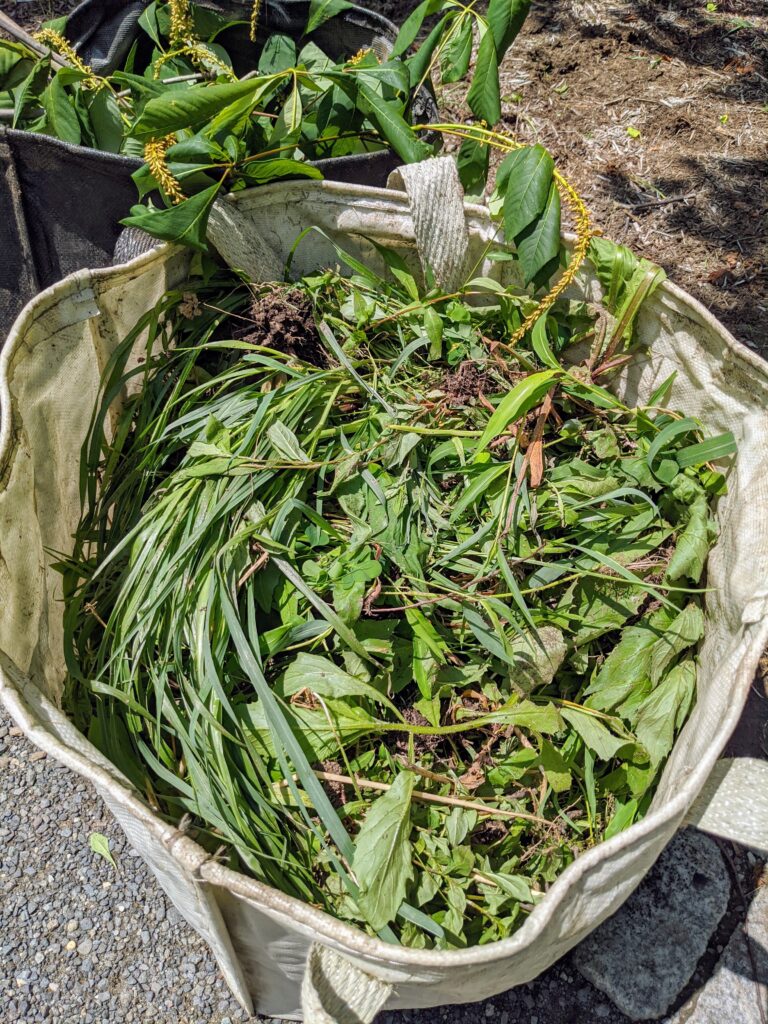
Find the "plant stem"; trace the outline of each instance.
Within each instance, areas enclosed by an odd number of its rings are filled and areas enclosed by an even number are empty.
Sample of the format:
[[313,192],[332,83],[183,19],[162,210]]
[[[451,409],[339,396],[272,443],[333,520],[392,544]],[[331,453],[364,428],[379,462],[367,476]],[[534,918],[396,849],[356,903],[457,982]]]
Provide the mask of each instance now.
[[[415,790],[411,794],[413,799],[422,802],[457,807],[496,817],[534,821],[547,825],[551,824],[550,820],[525,812],[511,811],[489,807],[482,803],[451,796],[443,796]],[[337,773],[314,770],[314,774],[318,779],[356,788],[380,791],[387,791],[391,788],[391,784],[361,778],[342,775]],[[281,788],[288,787],[288,782],[283,780],[272,785]]]

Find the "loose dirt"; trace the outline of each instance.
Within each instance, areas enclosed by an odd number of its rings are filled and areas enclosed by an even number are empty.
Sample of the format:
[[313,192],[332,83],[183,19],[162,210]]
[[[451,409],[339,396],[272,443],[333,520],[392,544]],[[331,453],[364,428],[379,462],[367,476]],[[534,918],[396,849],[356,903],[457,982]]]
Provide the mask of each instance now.
[[300,290],[270,285],[273,289],[256,296],[249,312],[249,322],[236,334],[245,341],[277,350],[316,366],[327,366],[327,356],[321,342],[313,314],[311,302]]

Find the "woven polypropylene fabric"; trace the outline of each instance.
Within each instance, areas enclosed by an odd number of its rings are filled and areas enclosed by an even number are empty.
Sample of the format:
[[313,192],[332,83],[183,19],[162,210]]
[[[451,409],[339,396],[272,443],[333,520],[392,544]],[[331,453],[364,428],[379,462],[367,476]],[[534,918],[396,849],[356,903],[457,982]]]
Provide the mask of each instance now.
[[766,851],[765,845],[768,834],[768,762],[752,758],[722,759],[716,766],[706,783],[699,798],[687,818],[687,822],[705,831]]
[[314,945],[310,951],[302,987],[302,1004],[305,1021],[312,1024],[370,1024],[387,1001],[393,986],[357,970],[348,959],[321,945]]
[[39,290],[22,201],[21,188],[13,154],[7,141],[0,135],[0,346],[7,330],[23,307]]
[[431,160],[398,168],[390,177],[390,187],[402,186],[408,194],[420,259],[424,273],[432,272],[438,284],[447,292],[452,292],[464,283],[469,251],[469,237],[466,224],[463,193],[455,161],[449,157],[440,157]]
[[116,265],[129,262],[159,246],[161,243],[142,229],[127,227],[121,233],[116,241],[112,262]]

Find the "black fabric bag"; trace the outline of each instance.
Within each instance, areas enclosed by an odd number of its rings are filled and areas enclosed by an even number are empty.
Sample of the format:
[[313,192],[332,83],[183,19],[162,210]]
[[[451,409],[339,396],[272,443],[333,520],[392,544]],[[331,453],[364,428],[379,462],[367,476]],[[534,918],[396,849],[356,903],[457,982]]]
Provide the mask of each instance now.
[[[115,244],[122,230],[120,223],[138,198],[131,174],[142,164],[138,160],[69,144],[41,135],[0,128],[0,342],[4,339],[18,313],[35,294],[77,269],[102,267],[112,264]],[[66,33],[82,57],[98,73],[107,74],[121,67],[141,31],[137,21],[150,0],[85,0],[68,16]],[[362,48],[372,47],[384,57],[398,33],[395,25],[381,15],[363,8],[352,8],[322,24],[310,37],[334,59],[350,56]],[[300,37],[309,17],[309,0],[263,0],[256,47],[249,41],[247,24],[227,29],[220,37],[240,75],[254,67],[266,39],[275,32]],[[382,187],[400,160],[389,150],[318,161],[326,179]],[[203,0],[203,5],[248,22],[252,0]],[[423,88],[412,108],[413,121],[424,123],[437,119],[437,109],[431,91]]]
[[141,166],[141,161],[72,145],[47,136],[0,128],[0,344],[4,340],[18,313],[34,295],[79,268],[110,266],[116,241],[122,229],[119,222],[137,200],[137,191],[130,175]]

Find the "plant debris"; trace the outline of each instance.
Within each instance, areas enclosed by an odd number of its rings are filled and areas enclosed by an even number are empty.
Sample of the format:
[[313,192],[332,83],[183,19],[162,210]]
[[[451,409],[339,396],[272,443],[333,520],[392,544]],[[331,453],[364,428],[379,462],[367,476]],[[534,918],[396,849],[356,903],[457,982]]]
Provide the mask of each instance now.
[[[286,289],[252,291],[242,282],[211,268],[142,319],[116,352],[104,377],[103,394],[129,393],[114,434],[104,404],[96,413],[82,464],[84,508],[73,555],[63,564],[69,712],[91,739],[170,820],[192,814],[198,840],[213,849],[227,843],[234,867],[386,939],[417,947],[458,948],[508,937],[578,853],[625,829],[645,814],[667,756],[695,700],[696,650],[704,629],[705,567],[717,531],[710,507],[726,484],[713,462],[734,453],[731,435],[702,439],[702,424],[674,410],[674,376],[641,407],[627,407],[606,387],[631,355],[636,312],[663,275],[619,246],[594,238],[588,255],[606,293],[603,310],[557,297],[516,347],[509,344],[529,315],[531,299],[478,278],[450,296],[424,291],[397,254],[381,250],[386,278],[337,250],[353,275],[323,270]],[[322,366],[307,357],[309,318],[326,352]],[[146,358],[139,370],[126,370],[128,356],[146,335]],[[289,339],[280,343],[273,326],[289,301]],[[194,293],[200,315],[185,317]],[[122,387],[138,371],[142,388]]]

